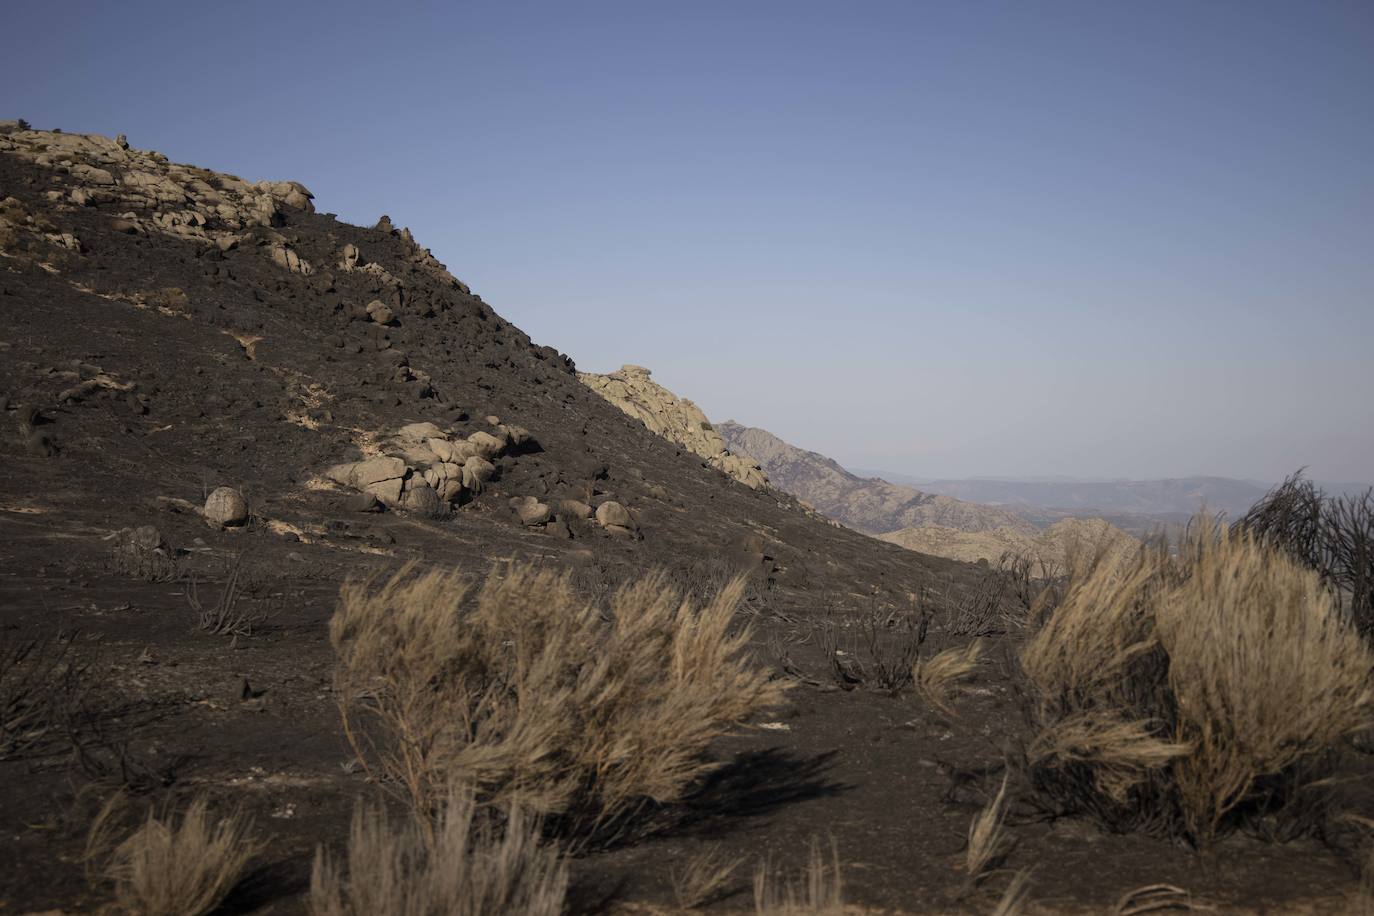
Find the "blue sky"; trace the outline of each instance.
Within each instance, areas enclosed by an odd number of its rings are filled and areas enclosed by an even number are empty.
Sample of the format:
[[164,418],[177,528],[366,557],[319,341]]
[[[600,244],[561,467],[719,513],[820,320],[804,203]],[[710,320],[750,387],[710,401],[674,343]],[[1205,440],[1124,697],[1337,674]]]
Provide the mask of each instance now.
[[506,317],[595,372],[637,362],[717,419],[735,418],[852,464],[925,476],[1036,475],[1151,477],[1201,473],[1271,479],[1306,464],[1317,478],[1374,480],[1374,4],[1364,3],[685,3],[328,4],[42,3],[8,0],[0,72],[0,117],[25,117],[37,126],[128,135],[132,144],[249,178],[292,178],[308,184],[320,208],[366,225],[388,212]]

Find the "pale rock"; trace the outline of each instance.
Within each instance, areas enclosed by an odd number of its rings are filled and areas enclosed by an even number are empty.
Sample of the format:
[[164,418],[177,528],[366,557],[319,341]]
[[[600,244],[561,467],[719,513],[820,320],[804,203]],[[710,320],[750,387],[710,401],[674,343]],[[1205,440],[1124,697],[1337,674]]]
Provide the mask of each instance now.
[[433,422],[424,421],[408,424],[399,428],[396,434],[399,438],[418,442],[422,442],[432,437],[441,439],[445,438],[445,432]]
[[379,300],[373,300],[366,306],[366,310],[371,320],[379,324],[385,325],[391,323],[396,319],[392,309]]
[[531,495],[521,498],[512,498],[511,504],[522,524],[528,527],[540,526],[548,522],[551,517],[550,507]]
[[633,529],[635,524],[630,512],[618,502],[609,500],[602,503],[597,507],[595,515],[597,522],[603,527],[618,527],[628,529]]
[[226,486],[221,486],[212,491],[207,498],[203,510],[204,517],[210,524],[220,527],[229,527],[242,525],[248,520],[249,512],[247,502],[237,490]]
[[503,450],[506,443],[500,438],[484,431],[478,431],[467,437],[467,441],[477,450],[477,455],[485,459],[490,459],[499,455]]
[[313,268],[310,263],[302,258],[289,245],[282,244],[273,247],[271,253],[272,259],[278,266],[291,272],[303,275],[309,275],[313,273]]

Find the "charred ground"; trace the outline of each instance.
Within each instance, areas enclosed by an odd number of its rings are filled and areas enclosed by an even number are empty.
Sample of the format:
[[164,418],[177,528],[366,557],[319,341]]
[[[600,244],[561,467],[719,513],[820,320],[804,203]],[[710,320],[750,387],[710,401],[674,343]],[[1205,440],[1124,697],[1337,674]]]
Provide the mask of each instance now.
[[[0,191],[11,226],[0,262],[0,457],[6,472],[0,496],[0,625],[10,642],[56,635],[85,671],[60,730],[40,751],[0,762],[1,898],[13,909],[95,909],[104,898],[83,876],[81,853],[92,810],[120,785],[153,806],[205,790],[217,804],[251,812],[270,844],[251,882],[230,903],[239,912],[300,912],[315,844],[341,842],[355,798],[372,790],[350,764],[331,693],[327,626],[342,580],[418,561],[481,572],[500,559],[567,565],[587,592],[605,590],[652,567],[666,567],[687,590],[707,590],[739,570],[754,578],[746,609],[757,630],[758,661],[797,681],[777,719],[715,749],[722,767],[683,808],[662,812],[655,831],[574,860],[574,897],[579,907],[671,908],[670,864],[716,844],[744,864],[722,909],[747,908],[749,871],[760,856],[795,867],[810,836],[835,837],[845,869],[847,899],[862,906],[911,911],[990,911],[1006,878],[970,889],[959,867],[968,820],[997,788],[997,764],[1013,750],[1023,722],[1016,700],[1012,639],[991,625],[992,658],[950,718],[910,694],[876,690],[866,654],[899,651],[906,615],[931,614],[927,651],[970,641],[955,612],[980,591],[979,568],[914,554],[821,521],[778,492],[748,489],[656,436],[579,383],[570,360],[512,327],[388,221],[364,229],[301,206],[279,205],[263,225],[237,226],[232,246],[155,229],[159,206],[73,193],[93,187],[78,155],[37,160],[0,150]],[[1158,881],[1181,885],[1222,909],[1342,910],[1355,877],[1344,851],[1307,839],[1281,846],[1238,835],[1204,857],[1163,840],[1103,834],[1089,824],[1016,809],[1008,869],[1033,867],[1032,898],[1044,909],[1103,911],[1129,890]],[[322,481],[325,467],[365,456],[370,442],[403,424],[427,420],[462,435],[490,428],[489,415],[529,430],[532,441],[503,455],[488,486],[439,517],[359,510],[357,495]],[[617,536],[591,523],[524,527],[509,499],[619,501],[635,515],[636,537]],[[250,636],[211,635],[197,628],[187,593],[217,601],[233,579],[242,609],[259,618]],[[221,484],[243,492],[252,515],[245,527],[211,528],[193,509]],[[153,526],[165,544],[166,568],[131,567],[116,549],[139,526]],[[837,674],[825,659],[826,640],[848,647],[862,668]],[[380,271],[339,268],[348,245]],[[282,249],[313,266],[308,274],[273,254]],[[393,312],[384,324],[366,311],[377,300]]]

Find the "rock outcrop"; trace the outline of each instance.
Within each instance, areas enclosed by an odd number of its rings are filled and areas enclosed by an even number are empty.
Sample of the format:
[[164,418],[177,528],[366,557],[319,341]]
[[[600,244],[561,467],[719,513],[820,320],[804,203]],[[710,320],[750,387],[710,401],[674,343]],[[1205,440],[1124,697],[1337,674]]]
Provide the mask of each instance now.
[[758,462],[747,455],[732,451],[701,410],[690,400],[677,397],[674,393],[652,381],[650,369],[628,364],[610,374],[579,373],[579,378],[593,390],[629,415],[638,419],[650,430],[704,458],[708,464],[755,490],[763,487],[769,482]]
[[[283,226],[286,209],[314,213],[312,193],[297,181],[246,181],[234,176],[173,162],[159,152],[134,149],[121,137],[10,128],[0,133],[0,150],[67,176],[69,187],[47,191],[47,198],[58,207],[94,207],[109,214],[110,230],[133,235],[165,234],[229,251],[250,239],[284,272],[309,276],[317,270],[276,230]],[[388,219],[387,228],[408,246],[410,262],[466,294],[470,290],[414,240],[408,229],[393,230]],[[402,286],[393,274],[367,260],[355,244],[347,244],[339,253],[339,269],[372,273],[380,290]],[[51,227],[20,218],[0,204],[0,251],[16,243],[24,231],[47,237]],[[70,234],[54,234],[47,241],[80,251],[81,241]]]
[[481,429],[464,437],[429,421],[406,424],[382,441],[381,454],[363,460],[335,465],[325,470],[325,476],[333,482],[374,496],[382,505],[430,515],[440,513],[482,491],[484,485],[496,475],[496,465],[491,462],[517,441],[530,441],[529,431],[517,426],[499,424],[490,432]]

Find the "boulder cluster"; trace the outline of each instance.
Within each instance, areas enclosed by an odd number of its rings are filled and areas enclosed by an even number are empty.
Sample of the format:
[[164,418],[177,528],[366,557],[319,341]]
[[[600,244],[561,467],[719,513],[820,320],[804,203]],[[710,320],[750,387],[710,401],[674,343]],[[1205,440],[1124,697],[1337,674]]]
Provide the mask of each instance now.
[[122,207],[127,211],[114,214],[115,230],[135,234],[158,232],[230,247],[246,228],[279,226],[284,206],[313,212],[312,195],[303,185],[292,181],[248,181],[192,166],[172,163],[161,152],[132,149],[123,136],[113,139],[99,135],[11,129],[0,135],[0,149],[71,177],[72,188],[47,192],[52,202],[115,209]]
[[767,479],[758,462],[746,455],[732,453],[703,412],[690,400],[678,397],[652,380],[650,369],[635,365],[624,365],[619,371],[607,374],[578,373],[581,381],[624,412],[641,421],[651,431],[686,448],[704,459],[706,464],[755,489],[765,487]]
[[491,431],[477,431],[465,437],[458,436],[431,422],[416,422],[402,427],[382,443],[382,454],[360,461],[336,465],[326,470],[325,476],[334,482],[372,496],[382,505],[432,515],[439,514],[481,492],[484,485],[497,474],[496,460],[511,447],[521,446],[530,441],[530,434],[520,426],[495,424]]
[[[360,509],[394,508],[436,517],[478,495],[498,473],[498,462],[501,457],[533,443],[530,433],[522,427],[501,422],[497,416],[486,417],[490,429],[462,435],[427,421],[407,424],[381,440],[381,454],[362,460],[335,465],[323,472],[328,480],[361,493]],[[596,507],[575,499],[542,501],[534,495],[510,498],[509,505],[519,523],[527,528],[543,528],[565,537],[572,537],[575,529],[594,523],[614,535],[637,537],[638,525],[631,512],[618,502],[605,500]]]
[[[66,176],[66,187],[46,192],[49,199],[59,207],[93,207],[109,214],[112,231],[137,235],[161,233],[230,251],[249,241],[284,271],[309,277],[319,267],[302,256],[275,228],[283,225],[286,209],[314,212],[312,193],[295,181],[249,181],[194,166],[170,162],[163,153],[134,149],[125,138],[27,129],[13,120],[0,122],[0,149]],[[385,216],[376,226],[408,243],[411,262],[466,294],[470,292],[426,249],[419,246],[407,229],[396,230]],[[74,235],[48,232],[52,227],[28,226],[13,213],[0,212],[0,250],[8,247],[19,229],[27,228],[66,248],[80,252],[82,244]],[[338,267],[347,271],[361,269],[377,275],[379,289],[403,285],[379,266],[367,264],[354,245],[346,245]]]

